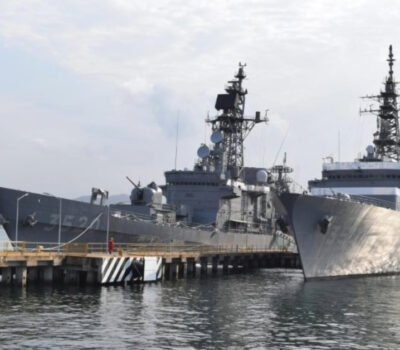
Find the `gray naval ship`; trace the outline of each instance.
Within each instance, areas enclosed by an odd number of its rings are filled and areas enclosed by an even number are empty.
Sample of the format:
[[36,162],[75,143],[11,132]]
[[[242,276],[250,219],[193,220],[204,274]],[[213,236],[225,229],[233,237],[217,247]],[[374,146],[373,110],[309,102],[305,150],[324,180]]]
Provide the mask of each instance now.
[[303,268],[305,279],[345,276],[400,273],[400,136],[396,84],[393,74],[393,55],[391,45],[389,51],[389,72],[384,84],[384,89],[376,96],[365,96],[379,102],[378,108],[371,107],[363,111],[377,115],[377,129],[374,135],[373,144],[366,147],[366,155],[352,162],[327,162],[323,164],[322,179],[309,181],[310,194],[280,193],[277,204],[286,216],[286,221],[296,240]]
[[270,195],[270,185],[273,175],[264,168],[244,167],[244,141],[255,125],[267,122],[267,117],[262,117],[258,111],[254,117],[246,117],[244,113],[247,91],[241,86],[245,78],[244,65],[239,64],[238,71],[233,80],[229,81],[223,94],[217,96],[215,107],[217,111],[215,118],[205,120],[212,128],[211,145],[202,144],[198,150],[198,158],[193,170],[173,170],[165,172],[166,184],[161,187],[153,182],[144,188],[129,179],[134,187],[130,197],[131,203],[125,204],[107,205],[108,192],[100,189],[93,188],[90,203],[12,189],[0,188],[0,225],[9,240],[44,244],[51,243],[60,245],[75,242],[92,242],[105,243],[111,236],[118,243],[175,242],[195,243],[239,248],[248,247],[258,248],[295,249],[294,239],[275,229],[275,210],[271,204]]

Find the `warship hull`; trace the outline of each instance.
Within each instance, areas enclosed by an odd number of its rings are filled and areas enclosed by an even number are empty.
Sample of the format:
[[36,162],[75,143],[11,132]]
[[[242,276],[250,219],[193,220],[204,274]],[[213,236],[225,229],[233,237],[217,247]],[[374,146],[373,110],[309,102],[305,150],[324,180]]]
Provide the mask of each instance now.
[[[228,247],[265,249],[270,247],[275,240],[273,234],[261,234],[222,232],[214,230],[208,230],[172,224],[161,224],[137,218],[134,213],[129,211],[110,214],[107,207],[73,200],[63,199],[46,195],[4,188],[0,188],[0,223],[11,241],[23,241],[32,244],[48,243],[52,244],[73,242],[106,243],[108,237],[113,237],[116,243],[167,243],[172,242],[195,243]],[[17,215],[18,217],[18,230],[16,229]]]
[[338,277],[389,274],[398,274],[400,270],[400,212],[372,205],[339,199],[298,194],[283,193],[278,198],[277,204],[286,217],[291,231],[295,238],[303,269],[305,280]]

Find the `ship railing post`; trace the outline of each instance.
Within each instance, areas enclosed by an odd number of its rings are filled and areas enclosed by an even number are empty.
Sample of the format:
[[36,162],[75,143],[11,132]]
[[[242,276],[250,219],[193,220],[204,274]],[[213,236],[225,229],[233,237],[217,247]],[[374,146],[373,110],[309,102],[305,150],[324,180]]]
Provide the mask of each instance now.
[[17,198],[16,211],[16,222],[15,237],[16,247],[18,250],[18,233],[19,215],[19,204],[20,200],[21,200],[26,197],[29,196],[29,193],[26,193],[21,196]]

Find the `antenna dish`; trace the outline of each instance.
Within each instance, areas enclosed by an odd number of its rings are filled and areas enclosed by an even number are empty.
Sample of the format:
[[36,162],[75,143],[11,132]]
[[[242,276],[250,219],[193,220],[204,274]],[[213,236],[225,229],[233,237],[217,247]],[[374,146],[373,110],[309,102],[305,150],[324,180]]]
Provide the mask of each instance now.
[[203,159],[209,156],[210,152],[209,148],[205,145],[204,144],[200,146],[197,152],[197,154],[199,157],[199,158]]
[[374,154],[375,149],[372,145],[368,145],[366,149],[367,153],[368,154],[372,154],[370,155]]
[[256,174],[256,179],[258,183],[267,183],[268,179],[268,175],[267,171],[263,170],[258,170]]
[[211,142],[215,144],[219,143],[223,141],[223,136],[221,132],[221,131],[216,130],[218,131],[213,132],[213,134],[211,136]]

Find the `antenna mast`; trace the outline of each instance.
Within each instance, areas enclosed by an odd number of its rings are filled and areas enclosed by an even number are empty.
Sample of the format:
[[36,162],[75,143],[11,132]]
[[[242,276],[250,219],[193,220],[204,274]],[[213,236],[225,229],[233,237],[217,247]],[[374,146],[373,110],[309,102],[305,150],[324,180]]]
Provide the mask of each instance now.
[[390,45],[388,59],[387,59],[389,66],[389,74],[384,83],[384,91],[381,91],[379,95],[375,96],[367,96],[363,98],[376,100],[379,104],[379,108],[377,109],[370,108],[366,110],[362,110],[361,113],[372,113],[377,115],[377,130],[374,134],[374,140],[373,142],[376,147],[376,155],[379,160],[389,159],[397,161],[400,161],[400,138],[399,123],[397,99],[398,95],[396,89],[396,84],[393,74],[393,66],[395,59],[393,58],[392,45]]
[[245,102],[245,97],[247,93],[247,89],[243,89],[242,83],[246,76],[244,70],[245,64],[239,63],[239,68],[234,80],[229,81],[225,89],[226,93],[217,95],[215,107],[219,113],[213,120],[207,119],[207,122],[211,124],[213,132],[222,132],[223,138],[220,146],[222,151],[221,173],[225,174],[230,178],[236,178],[244,164],[244,140],[253,128],[255,124],[268,121],[266,117],[260,118],[260,112],[256,112],[255,118],[249,118],[244,116]]
[[174,168],[176,171],[177,167],[178,149],[179,131],[179,111],[177,117],[176,132],[176,136],[175,153]]

